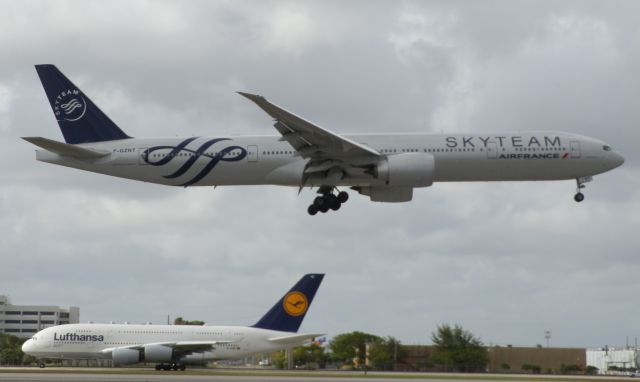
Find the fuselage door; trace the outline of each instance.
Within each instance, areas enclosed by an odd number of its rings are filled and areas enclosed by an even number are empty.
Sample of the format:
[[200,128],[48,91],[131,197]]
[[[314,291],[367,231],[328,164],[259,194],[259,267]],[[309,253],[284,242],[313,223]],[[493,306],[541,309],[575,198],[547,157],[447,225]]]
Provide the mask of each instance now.
[[496,159],[497,157],[497,146],[496,142],[488,142],[486,147],[487,157],[489,159]]
[[258,160],[258,147],[255,145],[251,145],[247,146],[247,158],[248,162],[257,162]]
[[149,164],[145,161],[145,153],[147,149],[148,148],[139,148],[138,151],[138,164],[141,165],[145,165]]
[[570,141],[570,152],[571,158],[580,158],[581,154],[580,152],[581,150],[580,142],[578,141]]

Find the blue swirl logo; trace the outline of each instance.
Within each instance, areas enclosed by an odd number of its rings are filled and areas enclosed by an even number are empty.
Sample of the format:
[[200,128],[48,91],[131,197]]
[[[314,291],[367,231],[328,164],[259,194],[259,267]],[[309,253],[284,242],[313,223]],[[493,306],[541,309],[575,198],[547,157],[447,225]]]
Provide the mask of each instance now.
[[[188,158],[180,168],[171,174],[162,176],[167,179],[175,179],[185,174],[200,159],[208,161],[199,173],[188,181],[179,185],[185,187],[193,185],[200,181],[212,171],[221,161],[230,162],[235,162],[243,160],[247,155],[247,150],[239,146],[228,146],[212,154],[206,151],[215,144],[222,141],[229,141],[229,138],[221,138],[208,140],[195,150],[186,147],[199,137],[193,137],[185,140],[175,146],[156,146],[146,149],[142,154],[142,159],[150,165],[157,166],[163,166],[180,157],[179,153],[189,153]],[[165,155],[160,155],[157,161],[152,160],[152,153],[159,150],[171,150]],[[236,150],[239,151],[239,155],[228,156],[228,154]]]

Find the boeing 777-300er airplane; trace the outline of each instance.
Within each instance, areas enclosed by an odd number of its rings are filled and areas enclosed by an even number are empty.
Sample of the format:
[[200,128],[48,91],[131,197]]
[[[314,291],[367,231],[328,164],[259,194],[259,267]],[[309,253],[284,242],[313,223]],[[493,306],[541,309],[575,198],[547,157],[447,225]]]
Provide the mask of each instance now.
[[279,136],[229,136],[170,138],[131,138],[112,121],[78,88],[53,65],[35,65],[66,143],[40,137],[23,138],[43,149],[37,151],[37,160],[113,176],[173,186],[275,185],[300,187],[318,187],[318,196],[308,208],[309,215],[338,209],[350,196],[344,191],[339,191],[337,187],[348,187],[378,202],[406,202],[412,199],[414,187],[429,187],[434,182],[495,181],[577,180],[576,202],[584,200],[582,189],[592,176],[617,168],[625,159],[604,142],[590,137],[555,131],[539,131],[475,134],[375,134],[341,135],[320,127],[270,102],[262,96],[246,93],[239,93],[252,101],[272,117]]
[[324,334],[298,334],[297,332],[323,279],[324,274],[306,274],[256,323],[251,327],[231,326],[146,325],[102,324],[71,324],[49,327],[37,333],[23,344],[22,349],[25,353],[38,359],[40,367],[44,367],[43,359],[111,359],[114,366],[130,365],[142,362],[156,363],[156,370],[184,370],[189,363],[204,363],[208,361],[241,358],[251,354],[276,351],[301,345],[305,342]]

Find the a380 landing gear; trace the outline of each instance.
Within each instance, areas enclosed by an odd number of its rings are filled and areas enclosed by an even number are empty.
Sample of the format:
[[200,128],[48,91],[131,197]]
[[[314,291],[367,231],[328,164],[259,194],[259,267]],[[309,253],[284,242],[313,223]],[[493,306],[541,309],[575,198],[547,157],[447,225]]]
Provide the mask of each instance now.
[[578,178],[576,179],[577,185],[576,193],[573,199],[577,202],[582,202],[586,196],[580,191],[586,187],[584,183],[591,181],[593,179],[590,177],[586,177],[582,178]]
[[160,370],[169,371],[171,370],[176,371],[178,370],[183,371],[186,369],[186,365],[179,363],[163,364],[165,363],[162,364],[156,364],[155,366],[155,370],[160,371]]
[[319,188],[318,192],[320,195],[315,198],[313,202],[308,208],[308,213],[311,215],[315,215],[319,212],[325,213],[332,210],[336,211],[340,209],[341,205],[347,201],[349,197],[348,193],[343,191],[337,193],[337,195],[333,193],[334,187],[327,186],[323,186]]

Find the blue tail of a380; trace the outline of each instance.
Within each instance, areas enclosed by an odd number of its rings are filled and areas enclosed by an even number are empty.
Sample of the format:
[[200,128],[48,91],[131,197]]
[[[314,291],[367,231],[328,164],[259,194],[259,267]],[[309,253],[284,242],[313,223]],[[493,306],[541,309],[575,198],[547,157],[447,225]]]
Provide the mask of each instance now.
[[292,332],[297,332],[323,279],[324,274],[307,274],[302,277],[257,323],[252,327],[281,331]]
[[45,65],[36,65],[35,67],[66,142],[72,144],[116,140],[130,138],[110,119],[76,86],[53,65],[47,64]]

